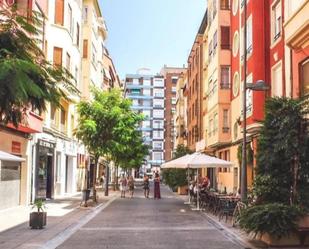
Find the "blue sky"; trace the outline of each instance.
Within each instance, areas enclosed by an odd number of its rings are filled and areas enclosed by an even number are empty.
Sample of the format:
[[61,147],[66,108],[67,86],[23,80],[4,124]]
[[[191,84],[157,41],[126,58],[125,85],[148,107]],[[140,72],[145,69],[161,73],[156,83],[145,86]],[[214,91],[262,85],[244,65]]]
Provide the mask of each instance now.
[[106,44],[114,61],[116,68],[121,79],[128,73],[135,73],[137,69],[145,67],[151,69],[152,73],[158,73],[164,64],[171,66],[181,66],[186,63],[187,57],[204,14],[206,7],[206,0],[99,0],[101,5],[102,11],[106,21],[108,29],[108,39]]

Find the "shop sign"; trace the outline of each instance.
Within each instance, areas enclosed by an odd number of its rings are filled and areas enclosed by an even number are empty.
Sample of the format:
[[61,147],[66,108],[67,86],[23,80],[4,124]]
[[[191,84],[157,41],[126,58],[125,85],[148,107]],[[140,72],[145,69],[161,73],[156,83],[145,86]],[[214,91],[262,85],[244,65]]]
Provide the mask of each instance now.
[[55,148],[55,144],[47,141],[42,140],[38,140],[39,146],[40,146],[53,149]]
[[16,141],[12,141],[12,145],[11,149],[12,153],[19,154],[21,154],[21,143]]

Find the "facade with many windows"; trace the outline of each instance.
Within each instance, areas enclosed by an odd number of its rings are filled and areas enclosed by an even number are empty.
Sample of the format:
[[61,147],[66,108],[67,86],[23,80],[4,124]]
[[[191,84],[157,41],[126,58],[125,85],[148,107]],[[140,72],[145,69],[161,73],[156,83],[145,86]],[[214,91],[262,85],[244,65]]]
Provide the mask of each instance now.
[[164,154],[164,150],[165,112],[165,84],[163,76],[156,76],[144,74],[127,74],[125,82],[125,96],[132,100],[132,110],[141,113],[145,116],[145,120],[140,124],[139,129],[142,133],[144,142],[150,146],[150,153],[147,157],[144,165],[140,169],[140,174],[152,174],[152,171],[158,170],[161,164],[165,161]]

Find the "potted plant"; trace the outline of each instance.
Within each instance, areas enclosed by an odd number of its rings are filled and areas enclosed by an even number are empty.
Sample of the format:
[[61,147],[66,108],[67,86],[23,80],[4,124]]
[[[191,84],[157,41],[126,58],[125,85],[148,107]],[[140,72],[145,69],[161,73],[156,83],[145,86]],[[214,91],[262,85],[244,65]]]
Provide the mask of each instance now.
[[44,212],[45,206],[44,200],[42,199],[36,199],[33,205],[32,209],[36,208],[38,210],[35,212],[31,212],[30,215],[29,226],[33,229],[42,229],[45,225],[46,227],[46,220],[47,214],[48,213]]

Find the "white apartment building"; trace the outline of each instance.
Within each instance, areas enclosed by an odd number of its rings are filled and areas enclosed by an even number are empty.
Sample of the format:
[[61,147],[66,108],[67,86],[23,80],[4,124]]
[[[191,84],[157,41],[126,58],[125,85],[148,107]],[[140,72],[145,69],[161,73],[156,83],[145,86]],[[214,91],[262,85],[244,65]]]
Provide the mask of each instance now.
[[[32,140],[32,157],[33,169],[31,173],[33,181],[32,186],[32,200],[35,198],[55,198],[61,196],[74,194],[77,190],[77,162],[78,154],[84,154],[84,148],[74,139],[73,132],[77,120],[76,111],[76,103],[78,103],[80,98],[75,94],[69,92],[63,88],[67,95],[67,99],[62,99],[60,108],[49,104],[48,109],[44,115],[44,123],[43,132],[35,134]],[[47,1],[37,0],[33,7],[35,10],[40,11],[45,15],[41,46],[45,53],[46,59],[55,65],[63,66],[72,73],[75,79],[73,82],[78,90],[82,91],[81,70],[81,53],[82,45],[81,41],[82,13],[82,0],[66,0],[62,1],[54,0]]]

